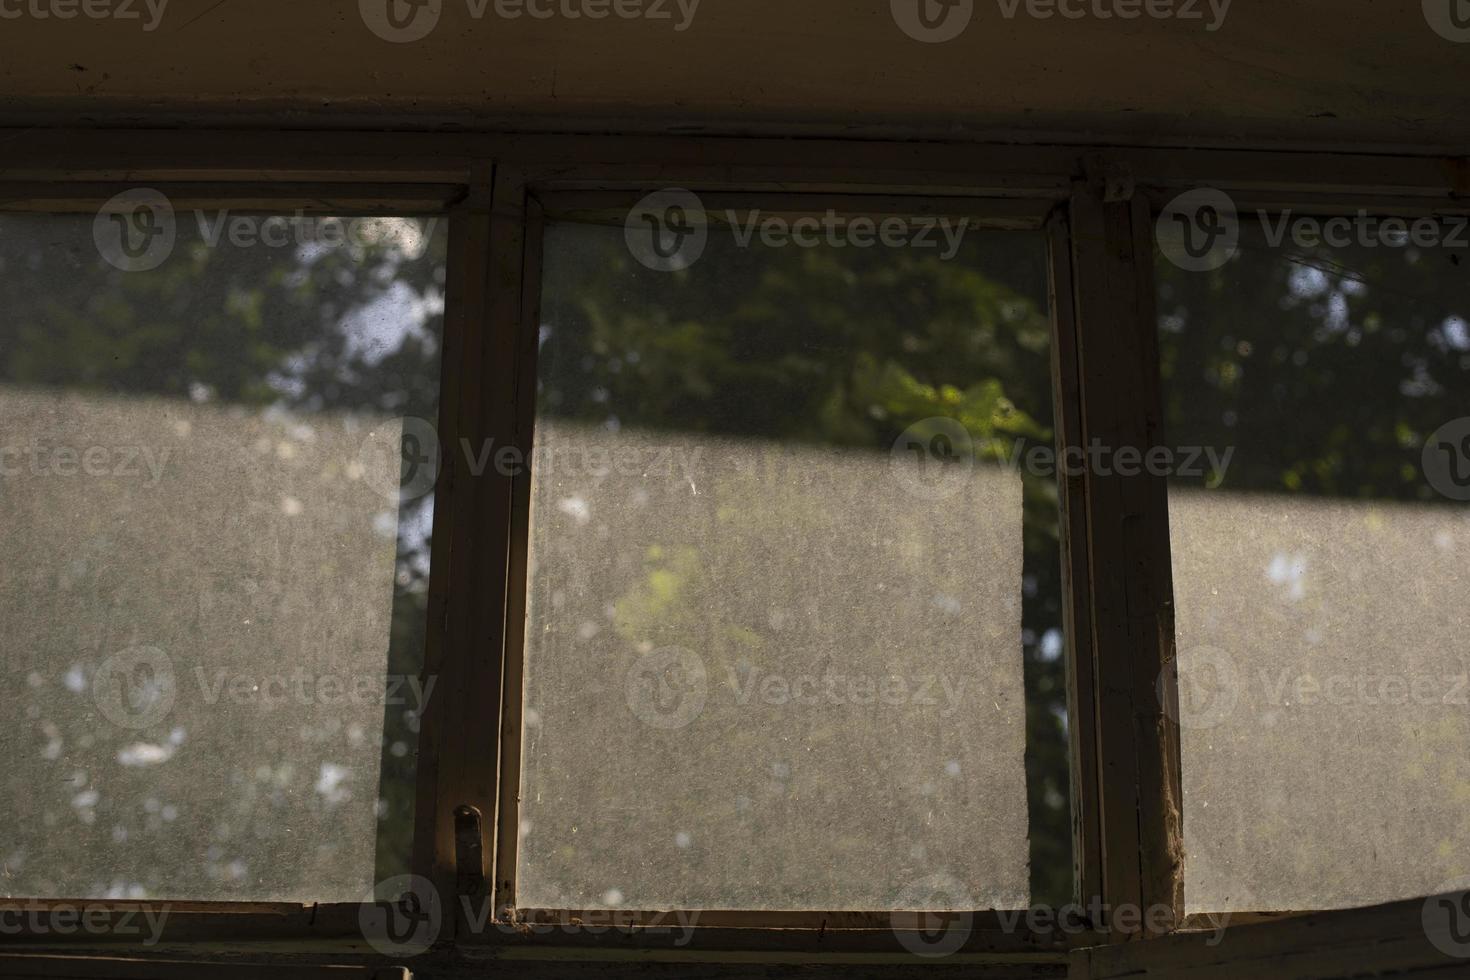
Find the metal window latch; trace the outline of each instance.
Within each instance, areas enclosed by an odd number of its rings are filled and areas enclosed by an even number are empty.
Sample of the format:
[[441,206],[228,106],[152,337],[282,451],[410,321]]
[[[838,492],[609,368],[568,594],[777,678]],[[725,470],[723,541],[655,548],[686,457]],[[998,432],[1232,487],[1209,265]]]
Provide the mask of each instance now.
[[456,881],[457,894],[464,896],[481,895],[485,886],[486,876],[483,858],[482,818],[479,809],[469,805],[459,805],[454,812]]

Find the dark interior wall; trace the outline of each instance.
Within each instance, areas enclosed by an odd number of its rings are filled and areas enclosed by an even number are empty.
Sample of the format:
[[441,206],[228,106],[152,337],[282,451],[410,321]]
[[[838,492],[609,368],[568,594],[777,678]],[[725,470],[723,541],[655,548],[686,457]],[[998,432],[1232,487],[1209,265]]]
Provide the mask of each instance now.
[[[359,120],[431,123],[569,125],[596,119],[597,128],[646,128],[678,121],[726,131],[819,124],[827,130],[1127,138],[1131,142],[1236,142],[1384,144],[1460,153],[1470,144],[1470,43],[1448,39],[1430,25],[1464,0],[1238,0],[1049,0],[970,0],[974,15],[957,39],[925,44],[906,35],[896,23],[917,0],[542,0],[416,0],[441,5],[437,25],[421,40],[394,44],[372,33],[365,21],[382,15],[386,0],[165,0],[127,0],[0,0],[0,113],[14,121],[55,114],[70,122],[122,122],[172,112],[216,122]],[[605,18],[571,17],[565,11],[596,12],[601,3]],[[545,4],[539,20],[518,5]]]

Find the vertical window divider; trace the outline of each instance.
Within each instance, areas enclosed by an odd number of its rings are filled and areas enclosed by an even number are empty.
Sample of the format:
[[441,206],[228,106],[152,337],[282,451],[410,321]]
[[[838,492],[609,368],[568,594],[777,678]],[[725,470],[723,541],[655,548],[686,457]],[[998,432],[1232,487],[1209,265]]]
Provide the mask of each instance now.
[[[1092,640],[1089,588],[1088,512],[1084,474],[1058,467],[1063,606],[1072,810],[1075,896],[1084,907],[1102,894],[1101,839],[1098,780],[1095,649]],[[1045,223],[1049,249],[1049,288],[1053,320],[1053,385],[1057,451],[1064,460],[1084,447],[1080,406],[1080,385],[1070,230],[1065,207],[1058,207]]]
[[[1144,197],[1133,193],[1131,175],[1102,158],[1088,158],[1085,179],[1075,183],[1069,209],[1073,295],[1077,325],[1078,389],[1082,445],[1087,451],[1083,482],[1088,571],[1084,581],[1091,618],[1089,639],[1095,659],[1096,789],[1081,798],[1097,798],[1101,848],[1099,897],[1117,940],[1168,932],[1183,922],[1181,800],[1169,528],[1165,477],[1155,475],[1122,476],[1093,462],[1092,448],[1150,450],[1162,436],[1162,413],[1153,290],[1151,213]],[[1142,933],[1119,928],[1124,911],[1143,916]]]
[[[449,521],[448,562],[439,562],[437,526],[435,564],[437,592],[430,601],[431,637],[439,639],[439,651],[431,645],[427,662],[440,672],[441,697],[426,718],[421,753],[421,796],[432,794],[432,810],[421,813],[416,868],[425,868],[436,899],[450,906],[442,911],[457,933],[465,927],[457,890],[455,809],[467,805],[480,811],[482,828],[492,819],[496,804],[496,738],[499,700],[500,623],[493,600],[497,566],[503,583],[505,521],[495,506],[498,488],[493,472],[475,473],[469,465],[480,457],[472,450],[493,437],[492,410],[487,400],[500,386],[494,372],[503,365],[496,343],[495,317],[502,312],[493,272],[507,229],[497,227],[492,198],[493,165],[485,159],[472,164],[469,194],[451,213],[446,304],[445,396],[442,400],[440,428],[442,517]],[[489,867],[468,870],[464,880],[488,880]],[[496,539],[502,543],[500,563],[494,560]]]
[[525,176],[519,173],[505,182],[504,189],[513,196],[520,227],[520,258],[516,282],[506,281],[504,289],[519,288],[518,317],[505,362],[513,377],[506,389],[511,437],[506,443],[518,450],[510,481],[509,548],[506,577],[503,702],[500,742],[500,800],[496,823],[494,912],[498,917],[514,908],[520,818],[519,814],[524,704],[524,657],[532,468],[537,381],[536,367],[539,344],[543,213],[539,201],[528,193]]

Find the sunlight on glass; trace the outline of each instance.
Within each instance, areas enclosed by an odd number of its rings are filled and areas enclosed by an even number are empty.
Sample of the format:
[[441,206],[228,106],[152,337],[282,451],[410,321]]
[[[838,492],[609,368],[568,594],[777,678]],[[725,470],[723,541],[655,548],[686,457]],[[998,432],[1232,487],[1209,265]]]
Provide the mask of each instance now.
[[1024,908],[1033,900],[1068,901],[1071,888],[1055,481],[1004,463],[1019,447],[1052,442],[1044,244],[1037,236],[972,233],[951,262],[909,250],[748,247],[714,234],[697,263],[670,274],[634,260],[619,229],[554,223],[547,236],[526,651],[526,721],[517,903],[527,908],[786,909]]
[[169,249],[144,269],[141,246],[108,253],[90,217],[0,215],[0,515],[8,548],[0,574],[0,624],[11,682],[0,693],[0,748],[8,762],[0,843],[0,896],[358,901],[383,877],[408,870],[418,718],[433,685],[420,678],[433,478],[410,477],[406,453],[436,413],[444,237],[432,219],[366,219],[358,244],[333,245],[303,238],[295,217],[235,216],[214,235],[216,215],[179,214]]

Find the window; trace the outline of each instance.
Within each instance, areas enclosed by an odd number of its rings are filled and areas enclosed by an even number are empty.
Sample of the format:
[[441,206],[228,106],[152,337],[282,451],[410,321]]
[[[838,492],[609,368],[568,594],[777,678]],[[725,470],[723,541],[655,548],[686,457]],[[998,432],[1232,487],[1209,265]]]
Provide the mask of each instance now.
[[1073,894],[1056,475],[1023,466],[1028,450],[1054,446],[1045,238],[1038,234],[967,230],[964,218],[943,220],[954,245],[853,246],[846,238],[899,218],[834,217],[821,244],[779,237],[792,219],[756,208],[714,215],[702,254],[689,267],[665,271],[627,244],[646,230],[557,220],[545,232],[526,658],[524,775],[520,796],[517,904],[534,909],[844,910],[1026,908],[1034,901],[1068,902]]
[[[25,142],[6,158],[14,186],[0,219],[0,510],[9,548],[0,578],[6,814],[0,911],[82,902],[116,917],[133,900],[168,904],[168,939],[345,939],[371,965],[416,957],[593,958],[612,973],[609,947],[671,958],[945,955],[1045,974],[1066,971],[1073,950],[1198,925],[1184,914],[1342,907],[1430,893],[1461,875],[1461,658],[1454,643],[1470,456],[1459,424],[1469,343],[1455,247],[1272,246],[1247,217],[1229,262],[1197,272],[1153,257],[1154,211],[1187,181],[1319,188],[1315,206],[1376,192],[1418,214],[1450,205],[1443,170],[1391,157],[1277,153],[1265,178],[1249,155],[855,142],[470,136],[354,138],[350,159],[307,134],[266,150],[234,136],[181,161],[178,142],[70,135],[75,169]],[[1162,440],[1173,450],[1168,475],[1138,469]],[[117,187],[116,158],[155,192]]]
[[434,461],[400,465],[400,456],[436,418],[445,246],[442,220],[406,217],[342,218],[174,210],[159,196],[126,199],[94,216],[7,214],[0,221],[0,514],[8,551],[0,573],[0,624],[8,682],[0,695],[5,757],[0,890],[5,896],[236,901],[360,901],[383,878],[409,870],[419,714],[434,690],[422,672]]
[[[1241,213],[1238,248],[1196,272],[1159,258],[1160,329],[1168,430],[1180,445],[1206,448],[1217,462],[1195,478],[1176,478],[1170,496],[1180,667],[1186,902],[1195,911],[1337,908],[1437,893],[1470,870],[1464,801],[1470,778],[1464,746],[1470,735],[1470,659],[1463,644],[1464,566],[1470,547],[1466,395],[1470,390],[1470,293],[1464,282],[1465,243],[1454,235],[1463,222]],[[1339,248],[1320,244],[1324,222],[1352,232]]]

